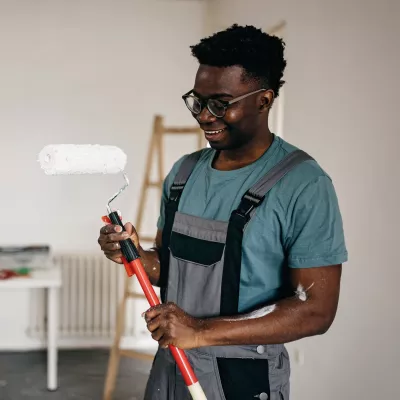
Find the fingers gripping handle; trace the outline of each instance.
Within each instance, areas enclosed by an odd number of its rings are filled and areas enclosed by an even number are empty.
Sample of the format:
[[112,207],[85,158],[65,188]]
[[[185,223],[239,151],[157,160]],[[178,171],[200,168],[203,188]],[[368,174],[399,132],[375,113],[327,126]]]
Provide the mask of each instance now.
[[[139,253],[131,239],[130,238],[119,242],[120,244],[122,253],[125,259],[123,259],[124,265],[127,273],[130,278],[134,273],[130,263],[131,262],[139,258]],[[126,230],[117,212],[113,210],[113,212],[109,214],[109,218],[112,224],[121,226],[124,232]]]
[[[125,239],[127,240],[120,241],[121,249],[123,254],[128,262],[134,261],[136,259],[140,257],[139,253],[131,239]],[[126,230],[117,212],[115,211],[114,211],[108,215],[111,221],[114,225],[118,225],[124,230],[122,231],[126,231]]]
[[[121,249],[123,255],[122,259],[127,273],[129,277],[135,274],[148,301],[151,307],[160,304],[159,300],[150,282],[141,262],[139,253],[131,239],[126,239],[128,240],[120,241]],[[169,348],[179,368],[190,393],[194,400],[207,400],[202,388],[183,350],[169,344]],[[117,212],[115,211],[109,214],[110,223],[121,226],[123,230],[125,230],[124,226]]]

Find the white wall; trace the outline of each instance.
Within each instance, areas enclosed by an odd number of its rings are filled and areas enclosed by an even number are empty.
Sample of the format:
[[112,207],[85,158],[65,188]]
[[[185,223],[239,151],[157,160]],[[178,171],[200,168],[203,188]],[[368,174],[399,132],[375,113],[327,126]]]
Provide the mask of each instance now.
[[[1,153],[0,162],[2,226],[0,233],[0,245],[15,244],[50,243],[54,252],[99,252],[97,239],[107,200],[124,183],[121,176],[80,176],[49,177],[44,175],[36,161],[38,152],[48,143],[89,143],[112,144],[122,147],[128,155],[127,171],[132,184],[116,205],[120,207],[125,220],[134,221],[154,114],[161,113],[166,117],[166,122],[173,125],[194,124],[180,96],[192,87],[197,64],[190,54],[190,45],[195,43],[202,37],[204,4],[200,1],[150,0],[122,0],[114,1],[90,0],[75,2],[64,0],[9,1],[0,0],[0,117]],[[0,304],[13,305],[0,308],[0,348],[19,347],[27,343],[25,335],[29,297],[28,292],[0,293]],[[176,139],[167,143],[166,168],[182,154]],[[192,151],[195,140],[179,138],[185,151]],[[153,219],[147,218],[145,231],[155,233],[156,214]]]
[[287,21],[286,35],[288,64],[285,93],[285,139],[301,147],[315,157],[333,178],[340,202],[344,221],[350,260],[344,267],[340,305],[335,323],[326,335],[300,341],[289,346],[292,355],[297,349],[304,353],[304,365],[299,367],[292,358],[292,398],[298,400],[400,399],[400,388],[396,380],[400,376],[399,357],[400,314],[395,296],[400,278],[398,260],[399,215],[398,206],[400,202],[398,150],[400,146],[398,123],[400,57],[398,52],[400,35],[400,2],[395,0],[374,1],[366,0],[305,0],[301,2],[290,0],[271,1],[261,0],[213,0],[208,11],[208,30],[212,31],[223,28],[234,22],[252,24],[266,29],[283,19]]

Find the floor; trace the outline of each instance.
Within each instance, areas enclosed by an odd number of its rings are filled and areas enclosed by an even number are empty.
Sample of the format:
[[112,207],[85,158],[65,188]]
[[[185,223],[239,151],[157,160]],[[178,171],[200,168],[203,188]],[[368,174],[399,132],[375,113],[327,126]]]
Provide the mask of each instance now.
[[[101,400],[102,396],[109,354],[108,350],[90,350],[68,351],[59,350],[59,390],[50,393],[46,387],[46,353],[42,351],[19,353],[0,353],[0,400],[36,399],[45,400],[64,400],[68,399],[81,400]],[[151,365],[151,361],[144,361],[127,358],[122,358],[121,360],[115,394],[113,400],[142,400],[144,391]]]

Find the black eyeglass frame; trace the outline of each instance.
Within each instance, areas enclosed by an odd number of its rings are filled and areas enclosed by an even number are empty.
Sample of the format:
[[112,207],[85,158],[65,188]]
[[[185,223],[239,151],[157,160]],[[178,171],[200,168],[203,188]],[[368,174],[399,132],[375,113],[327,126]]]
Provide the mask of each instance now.
[[[237,97],[228,101],[219,99],[209,98],[204,99],[194,95],[192,95],[193,89],[183,95],[182,98],[184,101],[186,106],[192,114],[198,115],[202,112],[205,105],[209,112],[213,115],[218,118],[223,118],[225,115],[228,107],[233,104],[251,95],[264,91],[269,89],[262,88],[243,95]],[[210,109],[209,104],[210,99],[211,100],[217,101],[223,105],[224,109],[223,115],[217,115]],[[186,99],[191,97],[199,101],[201,107],[199,112],[197,113],[190,109],[187,103]]]

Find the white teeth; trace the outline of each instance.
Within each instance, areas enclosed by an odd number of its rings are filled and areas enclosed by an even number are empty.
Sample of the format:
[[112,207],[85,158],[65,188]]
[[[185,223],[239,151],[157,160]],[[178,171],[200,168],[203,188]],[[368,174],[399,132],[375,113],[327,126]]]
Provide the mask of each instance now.
[[206,134],[217,134],[225,130],[223,129],[219,129],[221,130],[211,131],[205,131]]

